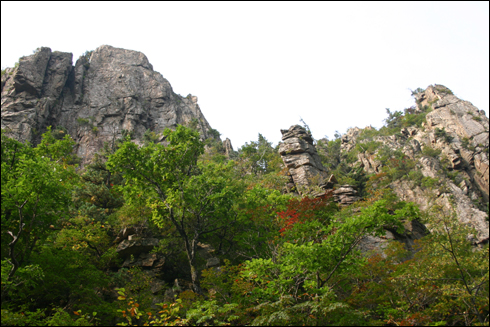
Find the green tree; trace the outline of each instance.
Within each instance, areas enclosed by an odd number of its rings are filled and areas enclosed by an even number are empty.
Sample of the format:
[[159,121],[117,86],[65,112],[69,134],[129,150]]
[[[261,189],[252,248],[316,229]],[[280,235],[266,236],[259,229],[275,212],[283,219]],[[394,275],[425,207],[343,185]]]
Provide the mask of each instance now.
[[154,224],[163,227],[167,221],[171,221],[183,241],[190,269],[191,278],[195,292],[201,293],[198,272],[196,267],[197,243],[207,235],[228,228],[235,219],[236,215],[233,210],[235,199],[240,192],[235,188],[230,174],[233,169],[233,162],[226,165],[214,164],[210,163],[206,165],[198,163],[198,158],[204,151],[204,146],[197,131],[178,125],[175,131],[167,129],[163,132],[169,145],[164,145],[151,143],[142,148],[127,140],[115,153],[109,157],[108,166],[114,172],[121,170],[126,181],[125,187],[130,201],[141,196],[145,197],[152,210]]
[[252,282],[255,287],[253,291],[254,298],[260,305],[255,308],[259,314],[253,324],[299,324],[306,315],[312,318],[309,324],[339,324],[345,317],[347,306],[335,298],[333,287],[340,280],[351,274],[362,266],[363,258],[355,255],[357,244],[367,235],[384,235],[384,226],[400,227],[402,219],[411,219],[419,216],[416,208],[412,203],[403,204],[391,215],[385,200],[380,200],[361,210],[360,214],[353,215],[346,211],[342,213],[326,225],[317,220],[301,221],[301,216],[296,217],[291,213],[292,228],[285,230],[284,238],[277,240],[278,246],[274,256],[270,258],[261,258],[247,261],[246,267],[242,273],[245,278]]
[[391,129],[394,128],[399,128],[402,126],[403,112],[399,111],[397,111],[391,112],[389,108],[386,108],[386,113],[388,114],[388,118],[385,119],[386,125],[387,127]]
[[70,189],[77,178],[72,166],[66,164],[73,159],[71,153],[75,142],[66,134],[61,140],[55,139],[49,127],[47,132],[43,135],[41,143],[35,149],[28,144],[23,144],[5,136],[3,130],[1,136],[1,201],[2,245],[2,259],[6,257],[12,268],[8,274],[8,280],[12,279],[17,270],[28,260],[38,241],[44,239],[56,222],[67,214],[67,210],[70,200]]
[[246,142],[238,151],[240,158],[244,164],[245,169],[255,175],[261,175],[280,170],[280,165],[282,162],[279,155],[272,145],[260,132],[258,136],[258,141]]
[[79,185],[76,185],[73,191],[73,204],[74,214],[86,215],[103,222],[107,217],[123,205],[123,193],[117,188],[124,182],[120,172],[113,173],[106,167],[107,158],[111,152],[107,144],[103,151],[94,155],[91,163],[85,167],[82,173],[80,173],[81,181]]

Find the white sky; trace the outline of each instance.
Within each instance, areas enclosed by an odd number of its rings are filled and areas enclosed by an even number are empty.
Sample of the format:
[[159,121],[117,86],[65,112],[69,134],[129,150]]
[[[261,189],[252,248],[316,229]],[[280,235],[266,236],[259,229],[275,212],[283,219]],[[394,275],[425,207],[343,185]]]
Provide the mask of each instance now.
[[382,126],[386,108],[401,110],[414,104],[409,90],[437,83],[447,86],[459,97],[472,103],[489,114],[489,2],[337,2],[243,2],[86,2],[11,2],[1,1],[1,67],[12,67],[19,57],[31,54],[37,47],[46,46],[55,51],[73,52],[74,63],[86,50],[93,50],[104,44],[140,51],[146,55],[156,71],[160,72],[171,84],[175,92],[185,96],[190,93],[197,96],[200,107],[211,126],[222,134],[222,140],[229,136],[235,149],[247,142],[256,141],[259,132],[276,145],[281,139],[280,131],[300,122],[300,116],[309,125],[316,139],[328,136],[331,140],[336,130],[344,133],[348,127]]

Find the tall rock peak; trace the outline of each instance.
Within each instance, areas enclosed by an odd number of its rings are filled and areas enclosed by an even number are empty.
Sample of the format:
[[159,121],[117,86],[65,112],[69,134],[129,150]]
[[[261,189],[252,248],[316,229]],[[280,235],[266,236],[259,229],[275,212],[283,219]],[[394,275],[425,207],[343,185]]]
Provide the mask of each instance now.
[[41,135],[50,124],[54,128],[63,128],[78,142],[77,154],[83,158],[82,164],[86,164],[96,152],[102,148],[105,142],[112,142],[126,133],[131,133],[137,142],[141,142],[147,129],[160,134],[166,127],[173,128],[180,124],[184,125],[197,122],[197,126],[203,138],[207,138],[211,128],[197,104],[197,97],[190,94],[184,97],[174,93],[170,84],[161,74],[155,71],[146,56],[140,52],[103,45],[94,50],[82,55],[73,66],[71,53],[57,52],[45,47],[39,49],[32,55],[20,59],[18,67],[6,69],[1,78],[2,116],[1,127],[7,130],[9,136],[23,141],[38,142]]
[[305,194],[311,192],[312,188],[316,186],[324,186],[327,181],[327,171],[323,165],[314,145],[311,134],[303,127],[299,125],[294,125],[286,130],[281,130],[283,142],[279,144],[279,152],[282,157],[284,163],[287,168],[291,179],[289,188],[295,187],[300,194]]

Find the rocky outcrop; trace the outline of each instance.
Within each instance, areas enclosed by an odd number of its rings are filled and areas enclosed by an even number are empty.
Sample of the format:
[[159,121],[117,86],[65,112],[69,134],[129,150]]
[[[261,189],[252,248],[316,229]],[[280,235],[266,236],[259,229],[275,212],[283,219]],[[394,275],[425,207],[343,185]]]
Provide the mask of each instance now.
[[318,155],[311,136],[304,128],[298,125],[294,125],[287,130],[281,130],[283,142],[279,144],[279,152],[297,190],[301,194],[305,194],[311,192],[314,187],[318,186],[322,187],[326,184],[328,175],[326,169],[324,168]]
[[159,244],[159,240],[156,238],[144,238],[131,235],[127,239],[120,242],[115,250],[123,257],[127,257],[132,255],[134,256],[138,256],[143,253],[146,253],[150,251]]
[[206,268],[215,267],[220,266],[220,260],[216,255],[215,250],[210,244],[198,243],[198,248],[197,252],[199,253],[199,256],[206,260]]
[[339,203],[339,205],[343,206],[347,206],[353,204],[353,203],[358,201],[361,199],[358,195],[358,191],[357,190],[354,186],[348,185],[342,185],[333,191],[333,193],[335,202]]
[[232,155],[234,152],[231,142],[232,141],[228,138],[226,138],[223,142],[223,147],[225,151],[225,155],[228,157],[232,156]]
[[[405,179],[394,181],[390,186],[402,200],[416,203],[423,211],[435,205],[443,209],[444,215],[452,215],[454,210],[461,222],[476,229],[474,242],[480,244],[488,242],[489,226],[486,213],[481,210],[488,203],[489,183],[489,160],[488,155],[489,143],[488,138],[489,122],[483,111],[479,110],[470,103],[454,96],[450,90],[441,85],[435,85],[413,95],[417,104],[416,111],[424,110],[427,114],[425,123],[420,127],[413,126],[402,128],[400,134],[388,136],[376,136],[372,139],[361,138],[362,130],[358,128],[351,128],[341,139],[341,148],[343,152],[349,152],[359,143],[361,150],[364,142],[376,141],[394,151],[399,150],[417,163],[415,169],[420,171],[424,177],[437,180],[439,187],[432,189],[422,188]],[[380,173],[384,163],[377,160],[376,153],[362,152],[358,153],[358,162],[354,164],[363,167],[367,173]],[[424,154],[425,147],[441,150],[441,155],[437,156]],[[443,170],[450,171],[452,177],[442,174]],[[426,226],[430,229],[430,223]]]
[[408,221],[403,223],[404,231],[401,235],[395,230],[385,228],[385,235],[380,237],[378,236],[368,235],[363,238],[357,247],[363,252],[376,252],[385,257],[387,257],[383,250],[387,247],[390,241],[397,241],[403,243],[407,249],[412,253],[416,252],[415,246],[415,241],[427,235],[429,232],[425,225],[416,220]]
[[169,82],[159,73],[154,71],[146,56],[140,52],[104,45],[80,57],[73,67],[71,53],[52,51],[48,48],[41,48],[33,55],[21,58],[17,68],[7,69],[2,76],[1,103],[1,127],[7,130],[7,135],[22,141],[37,143],[47,126],[64,127],[77,143],[77,154],[83,159],[82,164],[88,163],[93,154],[102,148],[105,142],[112,144],[117,139],[127,134],[133,135],[135,142],[140,142],[147,130],[159,133],[168,127],[173,129],[178,124],[185,125],[195,121],[203,138],[207,138],[210,128],[197,103],[197,97],[190,95],[183,97],[174,93]]

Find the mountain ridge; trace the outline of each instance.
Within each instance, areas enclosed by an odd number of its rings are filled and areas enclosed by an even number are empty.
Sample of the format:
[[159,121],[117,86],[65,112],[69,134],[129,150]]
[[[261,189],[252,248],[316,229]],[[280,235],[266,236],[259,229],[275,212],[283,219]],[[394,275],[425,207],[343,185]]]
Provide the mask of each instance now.
[[174,128],[179,124],[186,125],[195,122],[202,138],[220,137],[209,133],[211,127],[202,113],[197,101],[197,97],[190,94],[184,97],[174,93],[170,83],[159,73],[154,71],[146,56],[140,52],[103,45],[93,51],[88,51],[72,64],[72,53],[53,51],[47,47],[38,48],[33,55],[22,57],[16,67],[6,69],[2,74],[1,84],[2,104],[2,128],[7,129],[7,135],[23,141],[38,143],[41,135],[48,126],[52,126],[70,134],[79,143],[76,152],[82,159],[82,165],[88,163],[92,156],[103,147],[104,142],[111,142],[127,133],[131,133],[136,142],[142,142],[146,130],[159,134],[167,127]]

